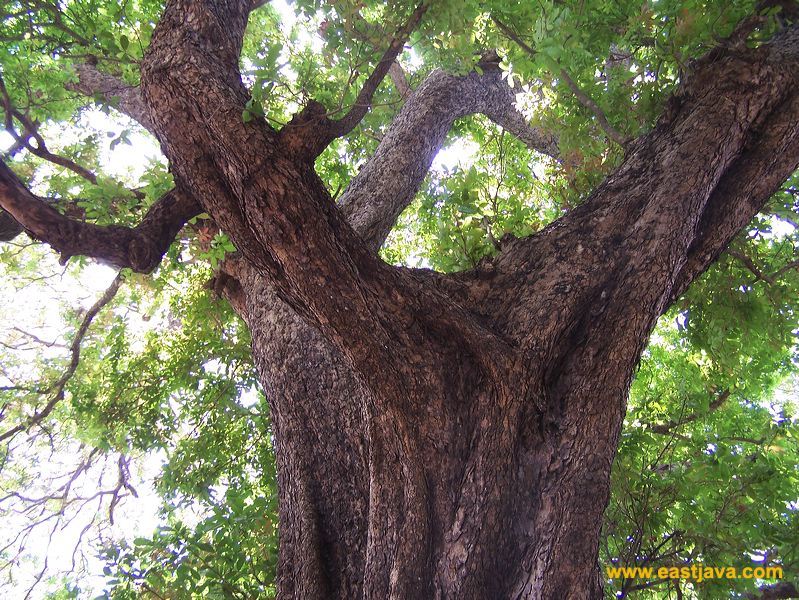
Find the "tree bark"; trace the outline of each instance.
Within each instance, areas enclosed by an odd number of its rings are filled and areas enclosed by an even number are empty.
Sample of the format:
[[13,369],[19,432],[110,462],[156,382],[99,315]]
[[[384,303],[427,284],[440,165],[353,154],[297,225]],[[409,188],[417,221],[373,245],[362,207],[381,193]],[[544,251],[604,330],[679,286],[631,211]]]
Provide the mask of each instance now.
[[[796,66],[762,51],[721,50],[696,64],[692,79],[679,91],[656,129],[630,147],[626,161],[586,203],[535,236],[509,244],[495,260],[473,272],[447,277],[425,272],[411,275],[444,295],[443,304],[409,308],[408,326],[430,331],[430,313],[441,326],[441,334],[427,335],[410,353],[402,342],[392,343],[391,351],[416,367],[391,389],[370,384],[345,346],[326,336],[324,324],[309,326],[280,301],[269,278],[252,269],[241,277],[247,300],[241,310],[253,332],[254,352],[274,414],[281,495],[281,554],[279,587],[282,598],[404,598],[412,594],[440,598],[602,598],[601,576],[597,567],[598,539],[630,378],[655,320],[755,214],[799,162],[799,97],[794,89]],[[379,151],[344,196],[343,211],[369,248],[377,248],[387,228],[369,212],[382,213],[390,224],[405,204],[379,198],[382,189],[405,182],[379,163],[389,146]],[[403,174],[427,168],[423,158],[411,160],[420,144],[398,117],[398,129],[386,136],[397,158],[414,162],[396,170]],[[485,347],[462,342],[461,331],[449,322],[447,299],[465,308],[481,325]],[[432,358],[421,344],[437,348]]]
[[[319,105],[312,104],[281,132],[261,120],[240,118],[248,97],[237,69],[249,0],[170,0],[142,65],[141,95],[148,124],[160,139],[181,192],[213,217],[241,251],[217,282],[252,330],[254,356],[273,415],[280,496],[279,597],[286,599],[345,598],[600,599],[603,585],[597,563],[599,534],[631,377],[655,321],[692,280],[710,264],[799,164],[799,28],[791,28],[763,48],[721,47],[697,62],[654,130],[629,145],[622,165],[581,205],[534,236],[504,244],[500,255],[470,272],[448,275],[385,265],[375,253],[396,218],[412,198],[454,119],[478,111],[504,122],[530,145],[554,155],[554,139],[530,130],[507,110],[507,93],[488,73],[458,78],[435,72],[410,98],[376,152],[336,206],[313,169],[313,158],[339,129],[323,122]],[[10,178],[0,202],[23,226],[34,205]],[[387,53],[370,85],[378,85],[397,53]],[[38,236],[57,237],[44,223]]]
[[[509,356],[492,357],[493,368],[466,351],[449,353],[446,364],[454,376],[440,382],[424,403],[411,402],[412,378],[407,379],[407,405],[385,417],[375,397],[385,392],[367,385],[343,350],[332,345],[318,328],[309,327],[272,293],[269,280],[254,273],[244,278],[248,301],[243,311],[253,332],[254,352],[274,412],[281,493],[281,552],[279,590],[284,598],[406,597],[412,593],[439,598],[602,598],[601,576],[597,568],[598,536],[609,492],[609,479],[633,369],[656,318],[718,255],[797,165],[799,154],[799,99],[790,86],[794,76],[762,53],[710,57],[696,66],[694,83],[684,86],[655,131],[632,146],[625,164],[582,206],[534,237],[511,243],[495,261],[474,272],[446,278],[431,274],[417,275],[481,319],[510,346]],[[381,174],[368,186],[369,174],[353,183],[347,194],[379,194],[381,188],[402,181],[379,169],[379,150],[371,171]],[[378,247],[383,230],[349,217],[369,247]],[[391,202],[378,200],[359,211],[345,194],[344,211],[363,218]],[[416,147],[411,136],[398,156],[412,156]],[[418,490],[405,478],[407,470],[421,475]],[[409,518],[420,536],[401,535]],[[410,544],[416,556],[405,555],[401,546]]]
[[[601,598],[602,590],[597,564],[598,538],[630,380],[652,326],[676,294],[699,273],[798,164],[799,124],[795,44],[788,38],[770,48],[718,50],[698,64],[656,129],[632,145],[624,162],[584,204],[533,237],[510,244],[494,262],[472,272],[453,277],[389,267],[376,259],[374,251],[409,196],[393,189],[401,181],[380,161],[393,154],[397,173],[424,173],[429,163],[408,157],[429,158],[454,117],[412,146],[401,141],[422,113],[405,110],[373,159],[345,193],[342,216],[311,168],[319,141],[298,144],[260,122],[242,123],[239,114],[247,96],[235,70],[246,5],[210,1],[169,4],[145,62],[142,87],[155,127],[178,178],[233,239],[244,255],[235,275],[243,297],[236,303],[252,330],[254,353],[273,412],[279,475],[281,549],[279,587],[282,598]],[[741,168],[749,171],[748,203],[728,190]],[[775,145],[787,149],[786,156],[774,158]],[[193,45],[181,42],[187,28]],[[314,148],[304,160],[301,148]]]

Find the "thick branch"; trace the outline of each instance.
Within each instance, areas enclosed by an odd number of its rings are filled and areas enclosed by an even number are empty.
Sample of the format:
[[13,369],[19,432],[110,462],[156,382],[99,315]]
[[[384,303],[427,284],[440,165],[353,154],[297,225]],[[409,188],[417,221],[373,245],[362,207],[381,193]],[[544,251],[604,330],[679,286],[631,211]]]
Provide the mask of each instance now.
[[[240,118],[248,97],[235,67],[233,50],[240,48],[245,23],[239,20],[242,0],[171,0],[156,30],[142,67],[142,89],[161,142],[177,180],[194,195],[258,273],[274,282],[278,295],[342,351],[369,387],[386,391],[382,401],[396,405],[428,397],[429,389],[412,386],[419,380],[412,362],[423,356],[432,366],[443,360],[443,352],[434,348],[438,340],[458,338],[458,352],[471,347],[476,360],[485,356],[489,370],[508,356],[508,348],[462,309],[412,275],[386,265],[368,251],[345,221],[308,161],[285,148],[285,139],[276,136],[263,120],[244,121]],[[430,305],[453,317],[445,322],[429,310]],[[494,350],[488,354],[477,352],[488,344]],[[413,328],[407,325],[410,315],[417,315]],[[442,328],[453,329],[443,338]]]
[[560,410],[557,400],[569,396],[568,410],[576,414],[593,406],[601,392],[581,390],[583,404],[576,402],[569,384],[594,368],[610,374],[611,364],[623,390],[657,317],[723,249],[797,167],[799,160],[799,96],[796,85],[799,63],[777,41],[757,49],[721,49],[696,62],[692,78],[686,81],[655,129],[628,148],[626,160],[583,203],[535,236],[509,244],[484,275],[493,279],[485,294],[484,311],[496,315],[496,326],[534,353],[532,360],[548,363],[553,410]]
[[60,253],[62,262],[75,255],[83,255],[95,258],[120,268],[128,267],[138,272],[150,272],[155,268],[179,231],[188,219],[200,213],[200,209],[191,197],[174,189],[163,196],[150,208],[140,224],[134,228],[118,226],[99,226],[74,220],[62,214],[29,191],[8,166],[2,163],[0,167],[0,206],[33,236],[49,244]]
[[696,241],[691,246],[687,260],[679,274],[671,296],[671,302],[684,293],[690,283],[715,261],[738,233],[751,221],[790,174],[799,167],[799,94],[792,94],[776,111],[727,171],[712,195],[702,216]]
[[456,77],[442,71],[434,71],[411,96],[395,119],[372,158],[361,170],[342,196],[340,206],[350,223],[374,251],[380,246],[403,209],[411,202],[454,121],[469,114],[482,113],[517,136],[530,148],[555,158],[559,154],[555,137],[540,129],[531,127],[515,107],[515,96],[495,65],[485,63],[483,74],[472,73],[463,77]]
[[77,64],[75,68],[77,81],[66,84],[67,89],[92,97],[99,95],[110,105],[139,123],[146,129],[152,131],[152,125],[138,87],[130,85],[115,77],[99,71],[94,65],[86,64]]

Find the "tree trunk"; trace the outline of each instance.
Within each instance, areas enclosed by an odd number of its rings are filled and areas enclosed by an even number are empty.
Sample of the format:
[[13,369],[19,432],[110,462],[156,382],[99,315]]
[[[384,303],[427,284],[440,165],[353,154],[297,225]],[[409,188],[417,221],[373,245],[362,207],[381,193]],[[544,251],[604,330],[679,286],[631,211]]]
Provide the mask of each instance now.
[[[388,354],[404,357],[411,369],[382,387],[370,386],[350,359],[289,308],[255,269],[237,272],[246,300],[240,308],[252,331],[254,352],[274,415],[281,496],[280,593],[284,598],[602,598],[601,578],[597,563],[599,534],[630,378],[654,321],[754,213],[797,162],[797,97],[785,87],[789,78],[767,63],[726,59],[701,90],[684,89],[656,130],[631,148],[625,164],[580,207],[534,237],[512,243],[490,265],[449,279],[430,273],[414,273],[415,282],[468,306],[482,328],[467,337],[444,309],[431,302],[402,316],[402,329],[422,331],[422,342],[410,349],[400,340],[392,341]],[[758,156],[781,147],[790,155],[758,166]],[[756,184],[749,178],[757,167]]]
[[[241,257],[228,263],[216,282],[252,330],[253,352],[273,415],[280,496],[279,598],[302,600],[337,598],[600,599],[603,581],[597,563],[600,528],[631,377],[653,325],[673,300],[711,263],[799,164],[799,30],[795,26],[757,50],[730,43],[696,62],[654,130],[629,145],[622,165],[582,204],[532,237],[505,243],[499,255],[472,271],[452,275],[388,266],[375,255],[400,210],[409,203],[454,119],[475,112],[486,113],[537,149],[553,154],[554,140],[525,126],[507,110],[509,93],[495,69],[461,78],[435,72],[410,98],[375,153],[336,206],[312,167],[314,159],[328,141],[352,128],[352,115],[333,123],[313,103],[280,132],[258,118],[244,123],[241,116],[248,97],[237,68],[250,2],[243,0],[170,0],[142,65],[142,92],[147,118],[169,158],[179,196],[200,204],[235,242]],[[0,178],[1,205],[25,227],[47,240],[49,212],[25,223],[31,199],[10,177]],[[131,258],[117,251],[119,265]]]
[[280,495],[280,598],[456,598],[599,599],[603,594],[597,562],[599,535],[630,379],[652,326],[676,295],[718,254],[797,164],[799,137],[795,42],[789,36],[774,48],[718,50],[698,63],[654,131],[630,145],[624,163],[580,206],[536,235],[506,245],[498,257],[472,272],[451,276],[387,266],[373,254],[387,228],[359,222],[358,202],[395,216],[402,199],[383,211],[379,188],[393,188],[389,158],[420,156],[422,174],[437,145],[434,139],[403,137],[415,115],[408,106],[339,211],[311,167],[327,123],[313,109],[300,114],[287,134],[271,130],[263,121],[241,122],[246,93],[235,70],[246,11],[245,2],[169,2],[143,69],[143,95],[180,187],[188,189],[236,243],[243,256],[229,272],[229,295],[253,332],[253,350],[274,419]]

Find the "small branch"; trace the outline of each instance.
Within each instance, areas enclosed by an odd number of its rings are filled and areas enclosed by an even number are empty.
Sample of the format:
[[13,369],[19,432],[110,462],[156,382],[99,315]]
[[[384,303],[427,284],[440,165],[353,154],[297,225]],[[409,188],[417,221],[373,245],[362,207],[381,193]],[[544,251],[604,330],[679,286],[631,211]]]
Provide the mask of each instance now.
[[283,146],[292,152],[315,158],[336,138],[344,136],[354,129],[366,114],[371,106],[373,97],[379,86],[402,51],[405,43],[413,30],[417,27],[428,7],[424,2],[418,5],[405,24],[391,41],[375,69],[368,77],[350,109],[342,118],[336,121],[330,120],[323,106],[313,100],[285,126],[281,132]]
[[[609,138],[621,146],[625,146],[631,139],[619,132],[610,124],[606,116],[597,103],[586,94],[572,78],[564,68],[558,67],[559,70],[558,75],[572,92],[580,104],[592,112],[600,126]],[[512,29],[493,15],[492,20],[504,34],[518,45],[526,52],[532,56],[536,55],[538,52],[531,47]]]
[[429,5],[423,3],[419,4],[403,27],[392,40],[377,66],[365,82],[349,112],[339,120],[334,123],[331,133],[336,137],[340,137],[350,132],[363,118],[371,105],[372,99],[377,89],[402,51],[405,43],[412,32],[416,28]]
[[795,269],[799,269],[799,259],[794,261],[790,262],[785,265],[777,271],[770,276],[771,279],[776,280],[782,275],[790,270]]
[[[48,161],[71,170],[96,185],[97,179],[94,174],[67,158],[50,152],[47,148],[44,140],[38,132],[38,124],[33,122],[29,117],[14,107],[1,75],[0,78],[0,94],[5,115],[5,122],[6,130],[15,140],[16,146],[23,147],[35,155]],[[18,133],[13,125],[14,117],[20,122],[24,129],[23,133]],[[31,139],[35,141],[35,145],[31,144]]]
[[118,291],[123,281],[122,275],[118,274],[112,283],[103,294],[87,312],[82,321],[70,346],[70,362],[67,369],[57,381],[47,389],[46,393],[52,394],[51,398],[43,408],[37,411],[23,423],[19,424],[0,435],[0,443],[22,431],[27,430],[43,421],[64,397],[64,389],[67,383],[74,373],[79,365],[81,345],[86,334],[93,320],[103,307],[110,303]]
[[665,434],[670,434],[672,430],[705,416],[721,407],[728,399],[730,395],[729,390],[725,390],[716,397],[709,405],[707,412],[703,413],[694,412],[677,420],[669,421],[663,424],[649,425],[648,430],[654,433]]
[[18,327],[15,326],[11,328],[17,332],[31,339],[38,344],[43,345],[47,347],[64,347],[63,345],[55,341],[50,341],[50,342],[43,340],[34,334],[28,332]]
[[621,146],[625,145],[631,140],[612,127],[601,108],[586,94],[580,88],[570,76],[565,69],[561,69],[559,75],[570,89],[580,103],[594,114],[600,126],[610,139],[611,139]]
[[741,262],[759,279],[773,285],[775,280],[761,271],[751,258],[740,252],[733,250],[729,250],[728,254]]
[[[382,29],[373,25],[361,16],[357,11],[353,16],[353,21],[345,20],[343,24],[346,31],[356,39],[364,42],[370,46],[375,51],[379,49],[383,42],[384,36]],[[409,98],[413,91],[409,84],[404,70],[396,58],[389,68],[388,74],[401,97],[405,100]]]

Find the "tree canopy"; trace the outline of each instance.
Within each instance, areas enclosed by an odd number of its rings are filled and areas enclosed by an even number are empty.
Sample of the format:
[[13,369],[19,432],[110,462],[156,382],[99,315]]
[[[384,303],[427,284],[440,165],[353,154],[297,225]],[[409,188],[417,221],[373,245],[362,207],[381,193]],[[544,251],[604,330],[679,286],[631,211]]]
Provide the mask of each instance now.
[[[0,541],[0,568],[6,589],[55,598],[247,598],[273,595],[278,540],[276,479],[269,409],[255,373],[248,330],[219,292],[226,282],[221,266],[238,251],[218,225],[176,191],[168,163],[158,150],[139,92],[140,65],[164,6],[157,0],[2,0],[0,110],[4,123],[0,195],[21,182],[45,207],[80,223],[130,227],[125,251],[104,257],[120,269],[116,277],[87,257],[104,239],[106,228],[76,233],[65,224],[59,239],[44,246],[36,229],[0,211],[0,323],[0,512],[7,523]],[[435,74],[490,88],[472,110],[453,114],[443,147],[421,188],[391,230],[379,253],[389,263],[449,272],[473,270],[515,238],[535,233],[580,204],[621,161],[631,141],[654,128],[679,84],[691,77],[696,60],[718,47],[766,45],[796,18],[791,3],[714,0],[584,0],[397,2],[299,0],[291,5],[255,1],[251,9],[239,65],[250,95],[241,120],[262,119],[288,132],[307,113],[320,108],[351,132],[331,142],[315,160],[316,172],[337,200],[385,137],[391,123],[420,86],[435,86]],[[720,257],[661,317],[635,375],[612,481],[612,499],[604,520],[600,557],[603,565],[668,566],[700,562],[715,566],[781,565],[787,583],[799,582],[799,394],[799,175],[794,174]],[[615,578],[605,586],[609,598],[757,598],[772,581],[711,579],[700,581]],[[129,532],[140,489],[157,493],[160,521],[155,530]],[[162,223],[159,210],[180,213],[189,222],[178,230]],[[70,554],[67,566],[52,557]]]

